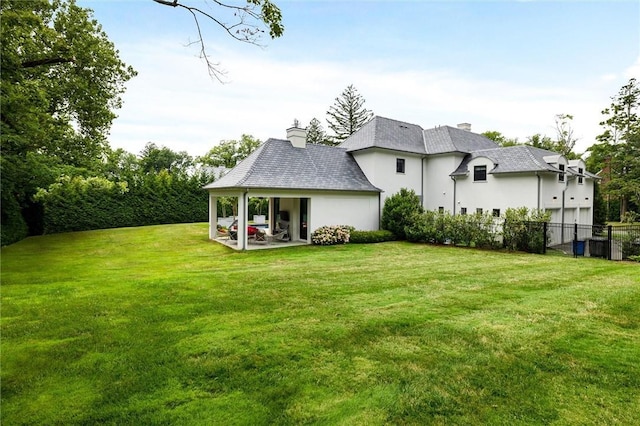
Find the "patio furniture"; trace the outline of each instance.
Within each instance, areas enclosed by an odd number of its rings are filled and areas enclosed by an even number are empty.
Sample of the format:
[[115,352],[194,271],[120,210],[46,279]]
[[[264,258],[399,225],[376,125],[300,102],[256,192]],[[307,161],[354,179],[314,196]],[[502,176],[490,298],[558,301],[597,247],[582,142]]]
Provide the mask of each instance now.
[[289,228],[289,221],[281,220],[277,220],[276,227],[273,233],[273,239],[280,241],[290,241]]
[[257,227],[257,231],[254,235],[254,240],[256,243],[260,242],[264,242],[268,244],[270,243],[270,237],[265,230],[258,228]]
[[[229,228],[229,240],[237,241],[238,237],[238,222],[236,218]],[[249,240],[258,240],[257,234],[261,233],[265,233],[258,228],[253,226],[247,226],[247,235]],[[262,234],[259,241],[265,241],[264,237]]]

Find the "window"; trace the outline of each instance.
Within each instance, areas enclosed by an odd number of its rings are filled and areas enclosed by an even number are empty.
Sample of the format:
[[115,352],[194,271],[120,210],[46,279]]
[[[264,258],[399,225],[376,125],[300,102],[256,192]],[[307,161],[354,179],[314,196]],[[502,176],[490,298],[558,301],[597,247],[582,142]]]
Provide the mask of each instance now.
[[578,168],[578,175],[579,173],[578,180],[578,184],[583,184],[583,168]]
[[565,165],[563,164],[559,164],[558,168],[559,168],[561,172],[559,175],[558,181],[560,182],[564,182],[565,180]]
[[495,217],[500,217],[500,209],[493,209],[492,211],[492,215]]
[[467,209],[466,207],[462,207],[460,210],[460,214],[462,215],[466,215],[467,213]]
[[483,214],[483,209],[481,208],[476,208],[476,213],[479,214]]
[[399,158],[397,158],[396,161],[396,172],[399,173],[405,173],[405,159]]
[[486,164],[481,166],[474,166],[474,182],[479,181],[486,181],[487,168]]
[[445,213],[444,212],[444,208],[445,207],[442,206],[438,207],[438,212],[441,214]]

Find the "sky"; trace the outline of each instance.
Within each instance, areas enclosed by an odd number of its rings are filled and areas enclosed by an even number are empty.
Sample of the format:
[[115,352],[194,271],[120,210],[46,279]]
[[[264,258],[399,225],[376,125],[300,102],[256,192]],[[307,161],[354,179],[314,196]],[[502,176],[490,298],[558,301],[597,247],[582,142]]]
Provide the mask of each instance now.
[[[93,9],[94,15],[120,53],[120,58],[139,72],[129,83],[109,136],[110,146],[138,154],[148,141],[195,156],[202,155],[223,140],[239,139],[245,133],[261,140],[284,137],[296,118],[305,127],[313,117],[319,119],[327,132],[326,112],[348,85],[353,84],[374,114],[430,128],[440,125],[471,123],[473,132],[497,131],[522,142],[536,133],[555,137],[554,119],[557,114],[572,114],[574,135],[579,138],[574,150],[580,154],[595,142],[595,137],[601,133],[602,110],[610,105],[611,99],[631,77],[640,78],[640,1],[478,1],[272,0],[282,11],[285,33],[278,39],[262,38],[260,47],[233,40],[211,21],[200,19],[207,54],[226,72],[224,85],[210,77],[196,45],[190,44],[199,38],[193,18],[185,9],[164,6],[149,0],[77,0],[78,5]],[[180,0],[212,13],[217,13],[208,0]]]

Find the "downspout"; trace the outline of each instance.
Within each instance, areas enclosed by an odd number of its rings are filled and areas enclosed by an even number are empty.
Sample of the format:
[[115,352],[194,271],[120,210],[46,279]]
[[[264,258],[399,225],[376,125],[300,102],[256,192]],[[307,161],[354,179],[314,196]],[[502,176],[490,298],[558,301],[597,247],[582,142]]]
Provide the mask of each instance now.
[[381,230],[381,224],[382,206],[382,202],[381,200],[382,196],[382,192],[378,192],[378,213],[379,211],[378,218],[378,230]]
[[541,200],[541,177],[539,174],[539,172],[536,172],[537,182],[537,209],[539,213],[541,208],[541,206],[540,208]]
[[561,217],[561,244],[564,244],[564,234],[565,214],[565,195],[566,191],[568,188],[568,177],[569,176],[565,175],[564,183],[564,187],[562,191]]
[[423,209],[425,205],[424,186],[424,162],[425,158],[424,155],[421,159],[421,202]]
[[456,214],[456,204],[457,192],[456,194],[457,186],[457,182],[455,176],[450,176],[450,177],[453,181],[453,208],[452,212],[454,217]]

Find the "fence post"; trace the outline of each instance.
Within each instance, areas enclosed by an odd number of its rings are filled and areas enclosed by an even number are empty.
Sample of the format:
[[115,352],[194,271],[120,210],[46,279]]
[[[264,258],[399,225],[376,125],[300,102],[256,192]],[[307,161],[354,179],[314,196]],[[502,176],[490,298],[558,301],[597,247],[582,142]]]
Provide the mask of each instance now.
[[608,225],[607,245],[607,260],[611,260],[612,258],[612,225]]
[[547,242],[548,223],[546,222],[547,221],[543,222],[543,254],[546,254]]

